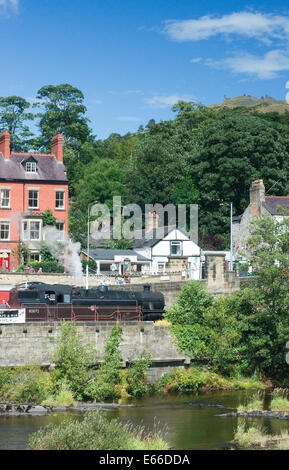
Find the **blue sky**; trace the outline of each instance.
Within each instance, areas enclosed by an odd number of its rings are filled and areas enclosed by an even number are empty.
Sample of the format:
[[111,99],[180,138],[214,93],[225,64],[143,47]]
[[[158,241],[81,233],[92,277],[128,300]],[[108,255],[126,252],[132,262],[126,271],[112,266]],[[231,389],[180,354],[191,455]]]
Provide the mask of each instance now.
[[38,89],[47,84],[69,83],[82,90],[94,133],[101,139],[113,132],[124,133],[135,130],[153,118],[157,121],[173,118],[171,105],[179,99],[199,101],[207,105],[222,102],[225,93],[230,98],[244,93],[259,97],[266,93],[279,99],[286,99],[286,84],[289,79],[289,9],[280,0],[256,2],[229,1],[195,0],[148,0],[144,2],[128,0],[0,0],[0,31],[1,51],[0,96],[18,95],[32,100]]

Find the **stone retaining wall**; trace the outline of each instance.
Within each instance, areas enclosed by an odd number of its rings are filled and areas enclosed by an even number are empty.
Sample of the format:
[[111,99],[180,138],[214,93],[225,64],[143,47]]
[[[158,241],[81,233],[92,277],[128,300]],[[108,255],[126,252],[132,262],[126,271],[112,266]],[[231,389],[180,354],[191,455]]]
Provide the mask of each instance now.
[[[153,364],[148,373],[148,381],[157,382],[165,372],[169,372],[176,367],[183,367],[190,362],[183,354],[179,353],[172,339],[169,328],[165,326],[155,326],[153,322],[121,322],[120,327],[123,333],[123,340],[121,344],[121,349],[124,367],[129,363],[139,358],[142,350],[152,354]],[[57,339],[60,335],[61,325],[56,323],[32,323],[8,325],[0,325],[0,366],[20,366],[33,363],[48,366],[53,363],[53,354],[57,345]],[[83,338],[83,342],[92,344],[97,352],[97,362],[101,362],[103,357],[105,345],[114,323],[110,322],[77,322],[76,327]]]

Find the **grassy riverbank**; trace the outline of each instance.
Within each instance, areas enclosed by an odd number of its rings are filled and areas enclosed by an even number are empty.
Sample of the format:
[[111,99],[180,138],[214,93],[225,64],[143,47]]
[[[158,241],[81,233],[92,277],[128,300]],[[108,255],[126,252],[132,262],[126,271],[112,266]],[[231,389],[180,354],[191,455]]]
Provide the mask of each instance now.
[[177,369],[173,372],[164,376],[159,385],[159,390],[164,393],[192,391],[227,390],[227,391],[234,390],[261,390],[265,389],[265,384],[263,383],[255,377],[248,378],[244,377],[225,377],[212,371],[206,371],[199,367],[191,367],[187,369]]
[[[224,390],[228,391],[239,390],[264,390],[266,385],[255,378],[233,377],[224,377],[211,371],[205,371],[198,367],[191,367],[187,369],[177,369],[169,374],[165,374],[159,383],[154,385],[146,383],[146,377],[142,367],[146,364],[138,364],[141,370],[140,375],[134,374],[135,380],[132,387],[129,380],[132,371],[128,369],[121,371],[115,384],[108,383],[109,376],[95,382],[88,384],[89,388],[96,388],[95,397],[90,397],[89,401],[124,400],[135,397],[139,397],[157,392],[162,394],[177,393],[192,391],[209,391]],[[57,370],[45,371],[38,366],[27,366],[12,369],[8,368],[0,368],[0,402],[41,404],[48,406],[73,406],[79,400],[78,395],[72,390],[75,390],[73,382],[68,383],[65,379],[59,382],[59,374]],[[285,407],[285,399],[275,398],[275,406]],[[97,394],[97,386],[99,386],[99,391]]]
[[289,401],[287,397],[288,391],[287,389],[279,390],[281,389],[277,389],[272,392],[272,396],[270,402],[270,404],[265,407],[265,396],[262,392],[252,397],[248,403],[244,405],[240,405],[237,410],[238,413],[245,413],[255,411],[262,411],[266,410],[274,412],[285,412],[289,413]]
[[266,430],[260,427],[252,426],[246,427],[245,423],[239,423],[237,430],[235,434],[233,443],[232,444],[234,448],[252,449],[269,450],[289,450],[289,433],[287,430],[275,435],[271,435],[266,432]]

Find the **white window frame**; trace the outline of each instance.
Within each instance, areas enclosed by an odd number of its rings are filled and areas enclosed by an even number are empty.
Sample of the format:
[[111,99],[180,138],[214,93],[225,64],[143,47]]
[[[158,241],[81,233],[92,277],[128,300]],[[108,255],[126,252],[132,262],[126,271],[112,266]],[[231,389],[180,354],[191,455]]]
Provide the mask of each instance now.
[[[10,189],[5,188],[1,188],[1,208],[8,209],[10,208]],[[8,204],[7,205],[3,205],[3,201],[4,199],[8,200]],[[7,197],[3,197],[3,193],[5,192],[8,192],[8,198]]]
[[[65,231],[64,232],[65,224],[65,223],[61,221],[62,222],[56,222],[55,226],[59,233],[60,238],[58,238],[58,241],[64,241],[64,237]],[[57,227],[60,225],[62,225],[62,229],[61,230]]]
[[36,162],[26,162],[25,165],[25,172],[28,173],[37,173],[37,166]]
[[[55,190],[55,209],[57,210],[61,210],[65,209],[65,191],[63,190]],[[62,196],[62,204],[61,206],[57,206],[57,202],[58,194],[61,194]]]
[[[25,220],[22,223],[22,239],[25,240],[29,239],[29,222]],[[26,223],[26,231],[24,227],[24,226]]]
[[[174,257],[182,256],[183,254],[183,245],[182,241],[178,240],[172,240],[170,243],[170,250],[171,256],[176,256]],[[173,253],[172,250],[173,252],[172,247],[174,246],[179,246],[180,250],[180,253]]]
[[[0,240],[7,241],[11,240],[10,239],[10,222],[6,221],[1,221],[0,224]],[[8,237],[2,238],[2,225],[7,225],[8,227]]]
[[[29,240],[34,241],[39,241],[41,238],[41,221],[35,220],[31,220],[29,224]],[[34,224],[34,223],[39,225],[39,229],[38,230],[39,234],[39,238],[32,238],[31,234],[32,230],[31,225]],[[35,229],[32,231],[36,231]]]
[[[22,230],[21,237],[23,241],[27,241],[28,242],[32,241],[32,242],[41,240],[42,238],[42,220],[40,219],[24,219],[22,222]],[[31,238],[31,224],[34,223],[38,223],[39,225],[39,237],[37,240],[36,238],[34,239]],[[24,228],[26,224],[26,231]]]
[[[30,189],[28,191],[28,208],[31,209],[39,209],[39,192],[38,190]],[[30,199],[33,199],[29,197],[31,192],[36,193],[37,193],[37,206],[30,206]]]

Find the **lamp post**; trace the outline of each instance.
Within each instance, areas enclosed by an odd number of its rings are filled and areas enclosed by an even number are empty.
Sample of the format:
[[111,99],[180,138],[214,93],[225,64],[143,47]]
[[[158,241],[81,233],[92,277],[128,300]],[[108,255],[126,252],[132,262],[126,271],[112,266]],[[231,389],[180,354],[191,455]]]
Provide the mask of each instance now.
[[86,289],[88,289],[89,270],[89,266],[90,252],[89,246],[90,248],[90,209],[92,204],[98,203],[98,201],[91,202],[93,203],[88,204],[88,212],[87,216],[88,220],[87,229],[87,256],[86,275]]

